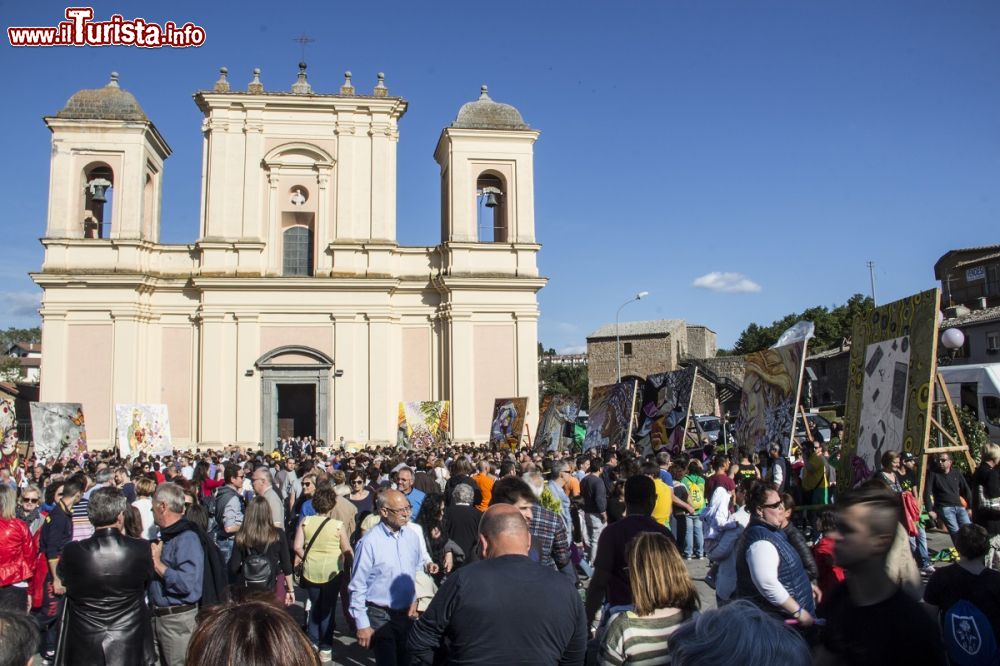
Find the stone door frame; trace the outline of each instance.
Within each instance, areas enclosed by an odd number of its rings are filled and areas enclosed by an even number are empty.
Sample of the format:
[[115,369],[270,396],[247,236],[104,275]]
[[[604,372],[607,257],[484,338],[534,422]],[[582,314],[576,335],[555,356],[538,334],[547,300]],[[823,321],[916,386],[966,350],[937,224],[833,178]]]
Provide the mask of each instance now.
[[[268,453],[274,450],[278,432],[277,412],[278,404],[277,384],[310,384],[315,386],[315,433],[318,440],[328,441],[328,434],[330,410],[330,390],[331,372],[335,361],[323,352],[309,347],[297,345],[286,345],[272,350],[261,356],[254,364],[260,374],[261,382],[261,430],[263,449]],[[274,361],[279,357],[290,354],[305,356],[314,360],[310,363],[278,363]]]

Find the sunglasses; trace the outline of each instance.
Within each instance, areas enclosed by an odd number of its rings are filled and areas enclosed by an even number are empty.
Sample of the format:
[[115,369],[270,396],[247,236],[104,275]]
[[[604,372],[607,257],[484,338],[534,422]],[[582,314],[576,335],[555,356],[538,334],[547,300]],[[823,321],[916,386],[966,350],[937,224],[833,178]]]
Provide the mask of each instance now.
[[35,504],[39,503],[39,498],[36,498],[24,497],[20,500],[24,503],[30,503]]
[[779,501],[773,503],[767,504],[761,504],[761,508],[772,509],[783,507],[783,503],[780,499]]
[[352,485],[363,485],[364,483],[364,481],[359,479],[351,482]]
[[302,485],[305,487],[309,487],[314,485],[312,482],[307,481],[302,483]]

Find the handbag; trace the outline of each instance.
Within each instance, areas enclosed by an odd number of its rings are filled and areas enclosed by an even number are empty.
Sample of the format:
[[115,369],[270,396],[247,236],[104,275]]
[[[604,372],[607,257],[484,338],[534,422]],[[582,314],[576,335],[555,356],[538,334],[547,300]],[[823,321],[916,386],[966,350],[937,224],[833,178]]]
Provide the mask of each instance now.
[[330,517],[326,517],[322,523],[321,523],[305,548],[301,562],[294,566],[293,571],[293,582],[297,585],[301,585],[305,561],[308,556],[310,550],[322,530],[330,519]]

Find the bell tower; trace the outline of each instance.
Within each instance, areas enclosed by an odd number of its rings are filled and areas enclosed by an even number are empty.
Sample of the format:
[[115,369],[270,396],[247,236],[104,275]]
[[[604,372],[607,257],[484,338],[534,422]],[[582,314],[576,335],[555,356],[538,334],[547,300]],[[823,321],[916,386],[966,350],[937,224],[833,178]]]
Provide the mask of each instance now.
[[492,101],[484,84],[479,98],[462,106],[455,121],[442,132],[434,156],[441,168],[442,214],[442,243],[491,243],[534,244],[533,145],[540,133],[527,125],[515,107]]
[[117,73],[113,72],[109,83],[103,88],[77,91],[58,114],[44,119],[52,134],[49,199],[46,239],[99,239],[159,241],[163,165],[171,150],[131,93],[120,88]]

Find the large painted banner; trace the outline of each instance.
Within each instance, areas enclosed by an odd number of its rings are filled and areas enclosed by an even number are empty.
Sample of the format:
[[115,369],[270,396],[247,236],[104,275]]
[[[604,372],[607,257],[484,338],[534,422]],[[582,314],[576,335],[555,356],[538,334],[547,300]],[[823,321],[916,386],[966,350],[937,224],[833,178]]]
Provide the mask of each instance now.
[[805,355],[806,341],[801,341],[747,355],[740,407],[735,428],[737,444],[751,451],[765,451],[773,443],[779,443],[785,456],[792,436]]
[[86,427],[81,403],[61,403],[37,402],[30,405],[35,455],[39,460],[50,461],[74,459],[80,460],[87,449]]
[[936,365],[937,343],[937,316],[940,305],[940,291],[932,289],[874,309],[869,315],[856,317],[853,326],[843,444],[841,455],[841,486],[850,487],[864,481],[881,468],[880,457],[887,451],[911,452],[921,461],[924,443],[929,435],[932,386]]
[[583,445],[583,450],[617,448],[624,447],[629,443],[638,382],[628,381],[614,384],[595,387],[592,394],[586,434]]
[[398,410],[397,431],[397,445],[403,448],[423,448],[441,445],[447,440],[450,427],[450,403],[446,401],[427,401],[423,402],[400,402]]
[[148,455],[168,455],[172,453],[172,447],[167,404],[117,404],[115,408],[118,444],[122,457],[135,456],[144,453]]
[[646,454],[667,446],[674,452],[679,452],[683,446],[684,434],[690,409],[697,369],[691,367],[683,370],[656,374],[648,376],[642,388],[638,427],[636,434],[636,446]]
[[18,434],[16,412],[13,400],[6,398],[0,398],[0,433],[2,433],[2,455],[0,455],[0,466],[8,467],[12,472],[19,467],[19,459],[17,446],[18,442]]
[[535,435],[534,450],[540,452],[564,450],[563,434],[567,425],[575,422],[579,409],[577,402],[571,398],[564,396],[550,395],[543,398],[540,407],[540,416]]
[[490,445],[495,448],[502,447],[513,450],[518,449],[523,429],[528,399],[524,396],[514,398],[499,398],[495,400],[490,432]]

